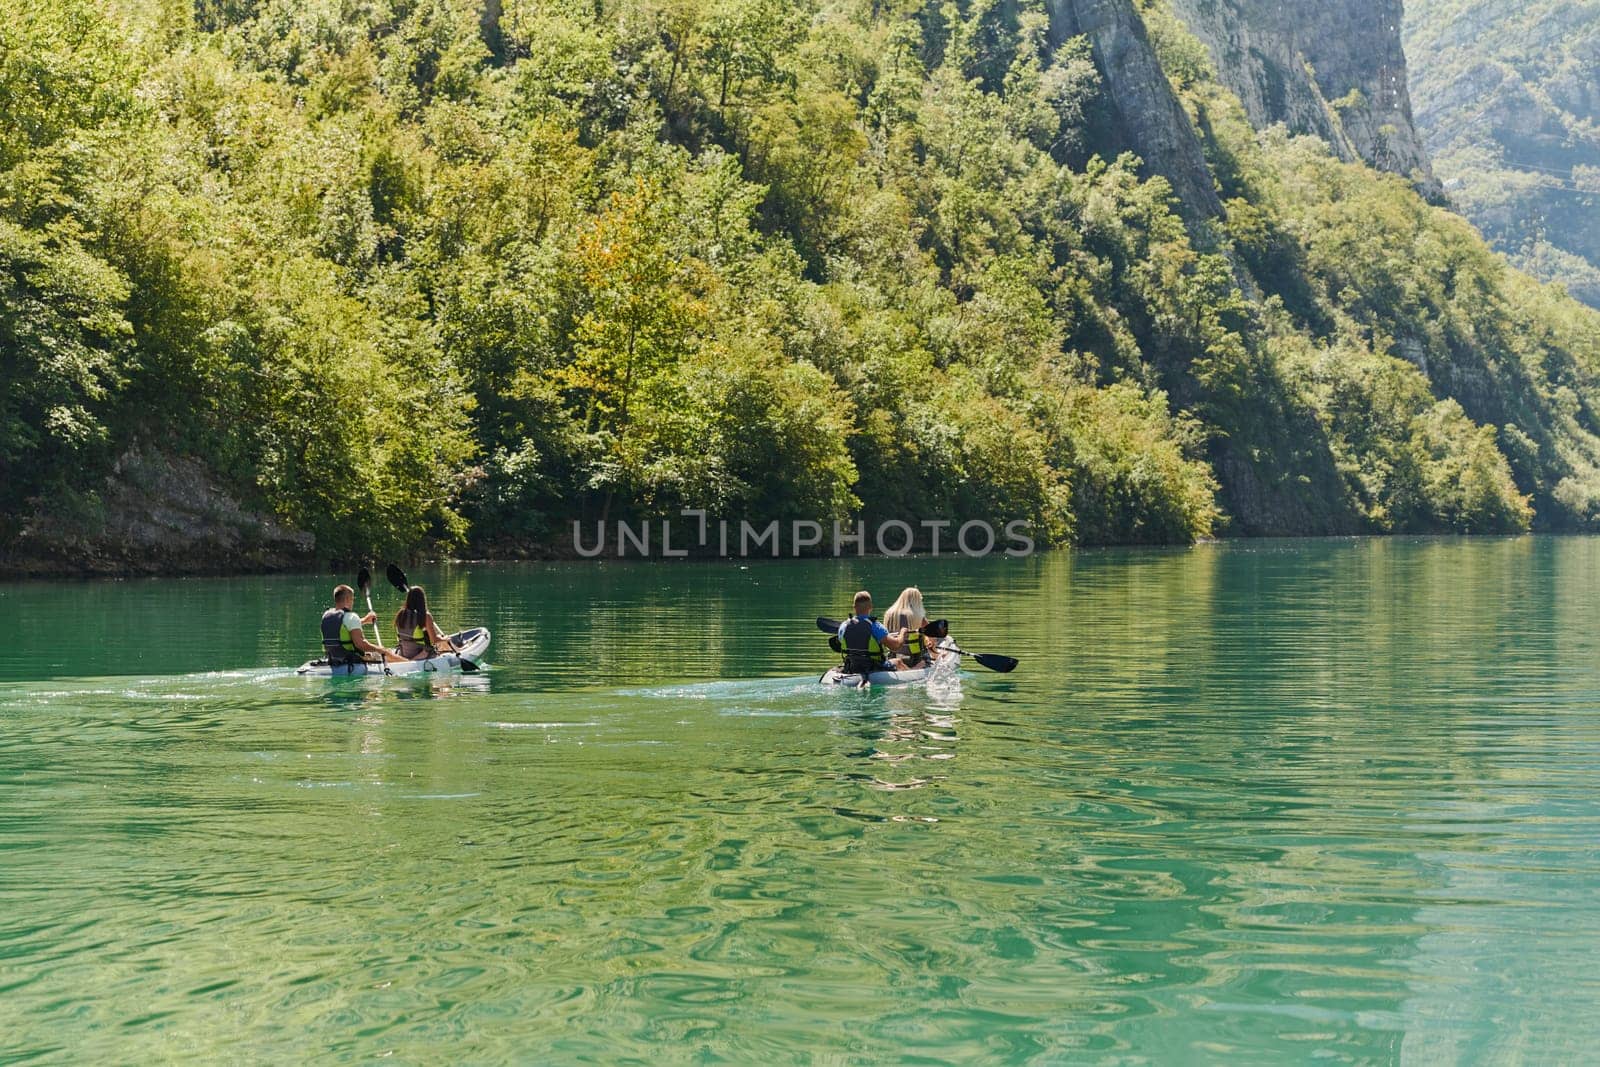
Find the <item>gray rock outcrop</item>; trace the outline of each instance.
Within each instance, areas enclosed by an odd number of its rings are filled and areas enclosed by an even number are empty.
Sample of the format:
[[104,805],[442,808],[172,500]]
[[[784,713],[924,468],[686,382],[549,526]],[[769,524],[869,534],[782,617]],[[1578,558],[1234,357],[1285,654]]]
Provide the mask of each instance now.
[[1378,169],[1406,176],[1426,195],[1437,200],[1443,194],[1414,123],[1402,37],[1402,0],[1317,0],[1308,3],[1279,0],[1170,0],[1173,10],[1211,51],[1221,82],[1238,95],[1257,128],[1280,123],[1295,132],[1315,135],[1328,142],[1342,159],[1363,160]]
[[217,485],[205,466],[196,459],[132,450],[119,460],[101,493],[42,508],[26,520],[17,539],[0,549],[0,576],[214,574],[302,569],[313,564],[315,541],[311,534],[289,528],[270,517],[244,509]]
[[1051,39],[1056,43],[1081,34],[1092,44],[1097,65],[1106,84],[1118,129],[1127,149],[1143,158],[1147,171],[1163,176],[1171,183],[1185,215],[1192,223],[1221,215],[1222,209],[1199,137],[1170,86],[1141,19],[1130,0],[1049,0]]

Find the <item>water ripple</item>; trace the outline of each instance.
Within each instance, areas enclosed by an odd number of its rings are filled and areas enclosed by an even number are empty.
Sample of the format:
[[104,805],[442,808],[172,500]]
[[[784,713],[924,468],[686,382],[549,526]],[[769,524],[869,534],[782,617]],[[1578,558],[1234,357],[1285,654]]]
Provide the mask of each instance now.
[[[89,664],[99,676],[27,680],[42,651],[1,660],[0,711],[0,1061],[282,1060],[883,1062],[1582,1061],[1600,1037],[1592,956],[1600,946],[1600,701],[1584,576],[1600,571],[1600,541],[1524,541],[1214,545],[1191,552],[1091,553],[1009,565],[880,561],[864,565],[881,588],[916,580],[967,633],[1024,660],[1013,676],[969,667],[953,685],[838,694],[814,685],[824,657],[788,623],[841,605],[862,579],[854,564],[781,565],[734,581],[715,568],[511,568],[430,573],[430,595],[496,630],[496,671],[489,677],[306,682],[280,667],[173,667],[185,636],[160,621],[208,602],[210,583],[134,583],[90,590],[105,612],[162,636],[146,662]],[[283,617],[291,581],[225,584],[262,618]],[[295,663],[305,652],[267,627],[238,663]]]

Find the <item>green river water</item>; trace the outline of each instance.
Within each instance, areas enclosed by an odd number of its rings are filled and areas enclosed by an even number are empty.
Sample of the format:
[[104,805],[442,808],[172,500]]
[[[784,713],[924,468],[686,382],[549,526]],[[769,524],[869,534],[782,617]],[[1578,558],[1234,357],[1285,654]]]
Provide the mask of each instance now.
[[[490,669],[472,678],[301,680],[332,576],[0,585],[9,639],[0,649],[0,1062],[803,1063],[956,1062],[1542,1062],[1591,1060],[1600,1041],[1600,642],[1594,634],[1600,539],[1251,542],[991,560],[529,565],[415,568],[443,625],[491,627]],[[843,613],[857,585],[888,599],[913,582],[968,648],[1022,658],[1009,677],[969,668],[927,689],[826,692],[813,683],[831,658],[812,618]]]

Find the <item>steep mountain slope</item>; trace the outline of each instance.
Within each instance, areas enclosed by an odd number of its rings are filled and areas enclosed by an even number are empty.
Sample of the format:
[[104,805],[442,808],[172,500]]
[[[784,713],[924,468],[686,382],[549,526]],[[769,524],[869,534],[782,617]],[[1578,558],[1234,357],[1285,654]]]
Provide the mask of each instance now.
[[[1175,396],[1196,400],[1216,431],[1211,454],[1235,529],[1245,532],[1336,532],[1367,526],[1407,525],[1386,501],[1413,462],[1391,451],[1396,434],[1419,433],[1426,420],[1419,408],[1390,408],[1395,393],[1430,394],[1483,428],[1472,453],[1508,456],[1518,486],[1534,499],[1541,525],[1553,528],[1591,525],[1600,499],[1600,425],[1589,402],[1600,366],[1600,323],[1500,265],[1474,233],[1419,197],[1436,189],[1423,164],[1406,174],[1415,192],[1406,193],[1360,164],[1332,167],[1318,156],[1358,142],[1258,135],[1252,124],[1282,120],[1283,114],[1250,115],[1230,83],[1258,84],[1239,63],[1239,41],[1294,43],[1294,56],[1344,57],[1317,81],[1277,101],[1299,100],[1314,119],[1324,86],[1393,84],[1403,71],[1394,6],[1362,0],[1288,20],[1284,4],[1242,2],[1224,8],[1181,0],[1142,0],[1136,11],[1200,141],[1223,202],[1224,250],[1253,302],[1259,300],[1264,330],[1240,329],[1250,383],[1236,406],[1219,402],[1228,391],[1187,369],[1167,379]],[[1382,145],[1409,145],[1404,155],[1379,153],[1379,162],[1420,161],[1402,82],[1376,110],[1358,89],[1343,109],[1388,114],[1401,124],[1384,123]],[[1257,48],[1255,71],[1287,70],[1282,53],[1274,64]],[[1146,107],[1146,125],[1165,123],[1167,109]],[[1192,27],[1208,23],[1216,32],[1207,46]],[[1182,140],[1177,130],[1151,137],[1159,145]],[[1195,230],[1197,242],[1216,248],[1204,224]],[[1157,172],[1172,153],[1147,154]]]
[[1345,161],[1363,160],[1378,169],[1408,177],[1427,195],[1437,196],[1439,190],[1413,122],[1401,36],[1401,0],[1343,0],[1337,3],[1285,3],[1280,0],[1172,0],[1171,9],[1210,50],[1220,82],[1239,97],[1249,118],[1259,129],[1279,122],[1294,132],[1319,136]]
[[[1207,48],[1163,0],[672,0],[563,0],[220,3],[0,0],[0,402],[0,536],[71,527],[43,515],[97,515],[120,456],[168,453],[196,460],[244,510],[312,534],[327,558],[467,543],[482,552],[560,552],[576,522],[653,520],[695,507],[732,520],[1026,519],[1043,543],[1182,542],[1209,535],[1593,528],[1600,523],[1600,315],[1508,268],[1458,216],[1427,204],[1412,182],[1335,153],[1408,165],[1399,97],[1324,111],[1343,141],[1257,130]],[[1210,11],[1221,40],[1248,41],[1280,71],[1315,53],[1331,71],[1282,96],[1285,108],[1392,75],[1391,35],[1333,53],[1329,39],[1277,41],[1246,4]]]
[[1538,0],[1514,5],[1494,0],[1407,0],[1405,26],[1418,121],[1450,198],[1498,248],[1535,276],[1564,284],[1577,297],[1600,308],[1600,0]]
[[1158,173],[1169,181],[1186,216],[1194,223],[1219,216],[1222,210],[1198,136],[1171,90],[1160,61],[1150,41],[1141,15],[1130,0],[1048,0],[1051,43],[1058,47],[1078,36],[1089,42],[1105,85],[1104,105],[1115,117],[1111,143],[1102,147],[1133,150],[1141,158],[1147,173]]

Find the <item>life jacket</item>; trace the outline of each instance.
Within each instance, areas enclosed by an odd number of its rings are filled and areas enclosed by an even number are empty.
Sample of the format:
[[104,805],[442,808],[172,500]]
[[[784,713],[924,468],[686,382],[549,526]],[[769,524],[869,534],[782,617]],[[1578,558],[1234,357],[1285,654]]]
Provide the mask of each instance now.
[[344,624],[345,610],[335,607],[327,610],[322,617],[321,622],[322,641],[330,665],[337,666],[353,662],[364,662],[365,656],[353,643],[351,632]]
[[919,662],[925,657],[926,653],[924,638],[922,631],[917,629],[907,629],[905,636],[906,645],[903,655],[907,663],[914,664]]
[[[407,612],[403,616],[404,621],[399,625],[399,643],[398,648],[400,656],[410,659],[425,652],[431,657],[435,651],[427,635],[425,613]],[[415,625],[406,626],[407,622]]]
[[864,618],[854,617],[844,625],[841,642],[844,649],[844,669],[850,673],[867,674],[884,667],[885,658],[883,647],[874,634],[872,621]]

